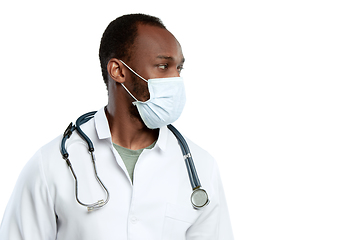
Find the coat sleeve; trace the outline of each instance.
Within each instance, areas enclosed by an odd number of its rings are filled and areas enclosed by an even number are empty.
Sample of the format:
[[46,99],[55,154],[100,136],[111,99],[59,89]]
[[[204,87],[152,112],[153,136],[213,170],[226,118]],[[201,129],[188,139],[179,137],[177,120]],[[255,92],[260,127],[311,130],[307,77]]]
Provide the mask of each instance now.
[[56,216],[52,199],[49,192],[43,169],[41,151],[39,151],[34,156],[25,166],[18,179],[5,211],[0,228],[0,240],[56,240]]
[[230,219],[223,187],[222,184],[219,171],[216,163],[214,160],[214,164],[212,176],[212,185],[213,193],[210,199],[209,205],[205,207],[205,209],[199,211],[204,211],[194,224],[188,229],[187,234],[187,240],[234,240]]

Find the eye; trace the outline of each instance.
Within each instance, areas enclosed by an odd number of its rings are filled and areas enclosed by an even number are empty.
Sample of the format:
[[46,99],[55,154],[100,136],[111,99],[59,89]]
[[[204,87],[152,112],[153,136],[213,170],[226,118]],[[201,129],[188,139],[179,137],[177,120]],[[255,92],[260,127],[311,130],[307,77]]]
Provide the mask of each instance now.
[[158,68],[162,70],[166,70],[168,68],[168,64],[160,64],[159,63]]
[[184,68],[183,65],[181,65],[177,67],[178,72],[181,73],[181,72]]

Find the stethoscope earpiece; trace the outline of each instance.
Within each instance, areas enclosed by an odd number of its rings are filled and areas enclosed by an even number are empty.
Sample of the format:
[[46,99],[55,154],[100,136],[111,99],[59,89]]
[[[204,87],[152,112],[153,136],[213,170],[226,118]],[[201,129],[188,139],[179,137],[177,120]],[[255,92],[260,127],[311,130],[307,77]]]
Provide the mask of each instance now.
[[[89,212],[99,209],[106,205],[108,203],[110,195],[109,192],[98,176],[96,166],[94,153],[94,148],[92,143],[88,136],[81,130],[80,125],[85,123],[93,117],[96,112],[89,112],[79,117],[76,122],[76,125],[70,124],[65,131],[62,138],[60,150],[61,153],[68,166],[69,167],[75,181],[75,195],[77,202],[81,205],[86,207]],[[65,144],[67,139],[69,139],[72,134],[76,129],[80,136],[87,142],[88,148],[91,158],[96,179],[104,191],[106,195],[106,199],[104,200],[102,199],[94,203],[90,204],[84,203],[79,199],[78,194],[78,184],[77,177],[71,163],[69,159],[69,154],[66,150]]]

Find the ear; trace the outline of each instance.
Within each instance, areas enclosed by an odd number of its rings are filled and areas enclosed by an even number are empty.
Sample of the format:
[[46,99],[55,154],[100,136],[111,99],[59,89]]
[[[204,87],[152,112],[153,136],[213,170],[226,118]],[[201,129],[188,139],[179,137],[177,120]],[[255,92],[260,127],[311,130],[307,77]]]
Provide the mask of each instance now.
[[107,65],[107,70],[110,77],[115,81],[119,83],[124,83],[125,81],[125,68],[126,68],[118,59],[114,58],[113,58],[111,59],[110,59]]

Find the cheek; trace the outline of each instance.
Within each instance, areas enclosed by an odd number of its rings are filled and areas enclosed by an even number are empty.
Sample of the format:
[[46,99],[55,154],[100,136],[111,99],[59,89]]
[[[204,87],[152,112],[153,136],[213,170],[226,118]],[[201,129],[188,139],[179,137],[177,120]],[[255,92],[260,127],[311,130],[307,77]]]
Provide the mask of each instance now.
[[150,97],[150,92],[149,94],[147,83],[141,79],[137,77],[133,76],[132,79],[133,85],[133,89],[135,96],[139,101],[143,101],[143,102],[147,101]]

